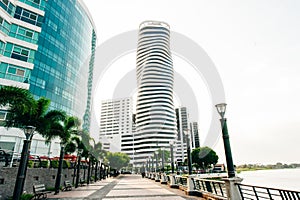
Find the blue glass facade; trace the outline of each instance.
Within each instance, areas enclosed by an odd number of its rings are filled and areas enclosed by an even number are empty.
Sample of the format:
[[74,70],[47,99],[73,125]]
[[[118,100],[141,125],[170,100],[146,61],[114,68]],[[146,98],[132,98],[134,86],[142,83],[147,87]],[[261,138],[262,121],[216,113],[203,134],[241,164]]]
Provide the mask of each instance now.
[[67,114],[76,116],[83,119],[83,127],[88,131],[89,125],[91,105],[91,96],[96,38],[95,28],[91,18],[82,1],[83,0],[0,0],[0,28],[0,66],[0,85],[12,85],[29,89],[36,98],[45,97],[51,100],[51,109],[64,110]]
[[[37,98],[42,96],[51,99],[51,108],[65,111],[69,114],[82,118],[89,106],[89,89],[88,85],[92,78],[92,69],[94,64],[93,60],[94,56],[96,37],[94,28],[87,14],[78,1],[72,0],[49,0],[45,7],[45,14],[42,26],[42,30],[38,39],[38,48],[35,53],[34,66],[30,79],[30,90]],[[88,116],[85,120],[89,120]]]

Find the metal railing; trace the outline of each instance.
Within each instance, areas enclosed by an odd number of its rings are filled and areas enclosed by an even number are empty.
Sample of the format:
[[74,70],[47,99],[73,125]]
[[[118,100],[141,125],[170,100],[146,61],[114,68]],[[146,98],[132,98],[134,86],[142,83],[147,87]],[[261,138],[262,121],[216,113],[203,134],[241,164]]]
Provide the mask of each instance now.
[[176,184],[180,187],[180,186],[184,188],[187,188],[187,177],[179,176],[175,176],[175,180]]
[[246,199],[256,200],[263,199],[282,200],[300,200],[300,192],[296,191],[287,190],[281,189],[270,188],[257,186],[241,184],[235,184],[237,185],[240,192],[241,196],[243,200]]
[[227,195],[226,191],[225,182],[223,181],[214,180],[204,179],[196,178],[192,178],[194,185],[196,191],[205,192],[207,192],[221,197],[225,197],[226,199]]

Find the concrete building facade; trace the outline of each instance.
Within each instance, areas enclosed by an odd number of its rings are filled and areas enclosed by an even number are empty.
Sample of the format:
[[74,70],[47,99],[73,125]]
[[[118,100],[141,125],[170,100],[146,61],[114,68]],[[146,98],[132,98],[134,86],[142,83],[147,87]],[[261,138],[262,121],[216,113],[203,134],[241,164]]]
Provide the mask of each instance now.
[[176,134],[176,122],[173,98],[173,82],[174,78],[173,65],[170,48],[170,29],[169,25],[163,22],[155,21],[146,21],[140,24],[139,31],[136,65],[136,72],[138,93],[136,111],[136,130],[134,144],[136,153],[135,156],[135,161],[137,165],[141,165],[145,163],[147,158],[152,155],[158,149],[164,147],[168,149],[170,140],[175,140]]
[[[129,154],[132,153],[133,139],[133,122],[132,118],[133,114],[133,103],[132,98],[124,98],[120,99],[105,100],[101,102],[100,127],[99,141],[103,143],[103,149],[108,151],[115,152],[124,152]],[[125,147],[129,146],[129,148]]]

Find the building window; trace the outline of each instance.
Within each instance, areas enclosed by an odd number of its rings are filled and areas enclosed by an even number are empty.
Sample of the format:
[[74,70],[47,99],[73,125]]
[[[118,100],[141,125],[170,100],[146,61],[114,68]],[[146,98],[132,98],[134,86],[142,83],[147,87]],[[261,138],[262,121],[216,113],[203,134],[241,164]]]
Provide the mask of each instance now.
[[40,4],[40,0],[33,0],[31,1],[39,5]]
[[17,34],[23,36],[27,37],[31,39],[32,39],[33,35],[33,31],[30,31],[25,29],[21,27],[18,27],[18,29]]
[[11,54],[11,58],[13,58],[27,62],[29,54],[29,50],[26,49],[21,47],[16,46],[15,45]]
[[7,112],[3,111],[0,111],[0,121],[4,121],[6,118],[6,116]]
[[19,19],[25,22],[41,27],[43,21],[43,17],[38,15],[38,14],[32,12],[28,10],[24,9],[21,7],[17,6],[16,9],[15,13],[14,18]]
[[16,68],[14,67],[9,66],[8,70],[7,71],[8,74],[11,74],[20,76],[24,77],[25,73],[25,70]]

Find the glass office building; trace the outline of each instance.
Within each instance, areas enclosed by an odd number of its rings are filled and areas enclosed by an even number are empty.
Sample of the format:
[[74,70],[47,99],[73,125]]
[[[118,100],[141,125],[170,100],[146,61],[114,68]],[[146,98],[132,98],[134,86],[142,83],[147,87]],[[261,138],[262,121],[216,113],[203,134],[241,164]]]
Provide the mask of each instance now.
[[[96,33],[94,24],[90,15],[82,0],[0,0],[0,87],[4,85],[14,86],[28,89],[36,98],[45,97],[51,100],[51,109],[65,110],[67,114],[79,117],[83,122],[83,128],[88,130],[91,106],[91,95],[93,75],[94,58],[96,43]],[[9,149],[15,152],[21,152],[20,146],[25,134],[21,130],[13,129],[6,130],[4,127],[0,127],[0,144],[6,143],[11,145]],[[37,135],[35,135],[32,142],[32,154],[57,156],[59,146],[59,141],[52,142],[52,145],[45,147],[44,139]],[[0,108],[0,122],[5,120],[7,114],[4,108]],[[37,147],[35,151],[33,147]]]
[[70,114],[89,121],[89,116],[92,81],[92,77],[96,39],[95,27],[88,11],[81,0],[21,0],[17,1],[7,0],[0,0],[1,29],[0,46],[1,59],[0,72],[0,85],[10,85],[22,87],[30,90],[36,98],[45,97],[51,100],[51,109],[63,110]]

